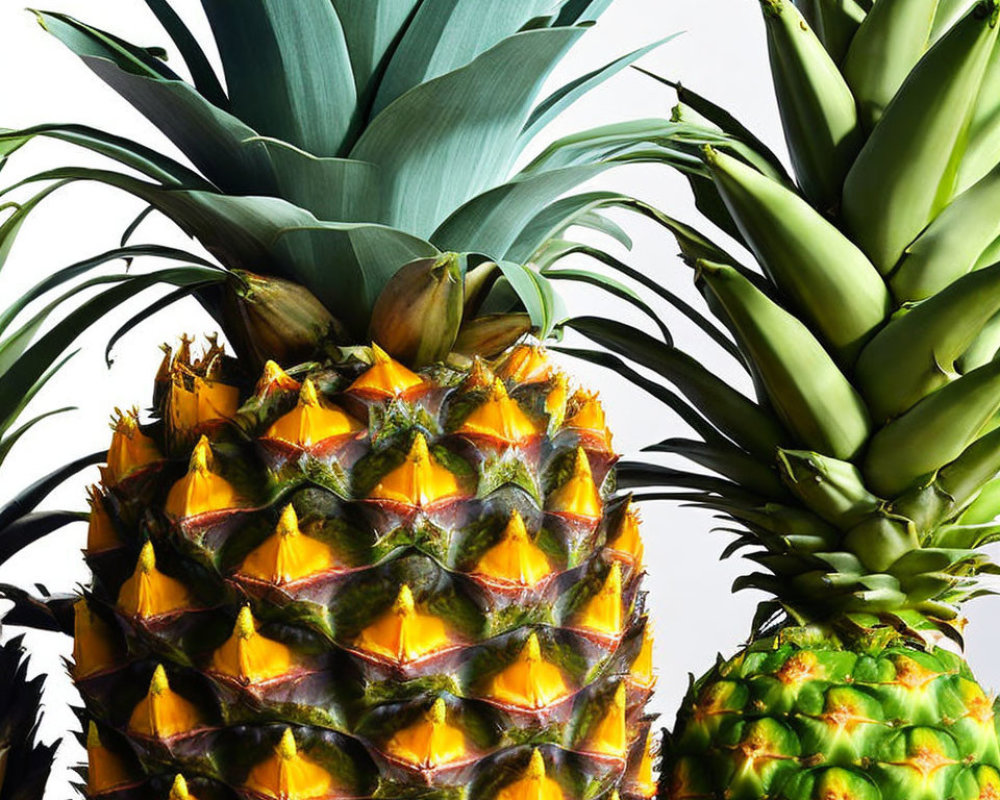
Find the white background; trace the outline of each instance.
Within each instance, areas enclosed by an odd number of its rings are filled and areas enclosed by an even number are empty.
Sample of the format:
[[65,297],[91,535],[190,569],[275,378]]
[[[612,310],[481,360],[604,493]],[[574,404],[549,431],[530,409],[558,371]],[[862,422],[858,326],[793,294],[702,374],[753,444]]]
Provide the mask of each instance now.
[[[679,31],[686,33],[644,60],[645,68],[684,82],[726,106],[779,153],[785,153],[768,75],[760,11],[756,0],[618,0],[552,78],[553,87],[624,52]],[[660,678],[652,709],[669,725],[692,672],[701,673],[719,653],[732,654],[745,637],[758,595],[730,595],[731,580],[751,565],[737,560],[717,561],[726,536],[712,533],[708,513],[658,504],[644,509],[650,600],[657,633],[655,656]],[[65,460],[107,446],[109,413],[115,405],[147,404],[161,344],[181,333],[211,332],[211,321],[192,303],[179,304],[142,324],[117,348],[111,370],[103,364],[103,343],[118,324],[155,295],[148,295],[81,338],[82,351],[34,404],[37,410],[72,404],[80,409],[43,425],[19,445],[0,477],[0,499]],[[101,127],[178,155],[162,136],[35,22],[16,0],[0,0],[0,127],[16,128],[42,122],[79,122]],[[114,247],[123,228],[141,208],[137,202],[105,188],[79,184],[57,194],[26,227],[0,280],[1,307],[46,272]],[[581,383],[601,390],[620,452],[629,457],[645,444],[690,433],[665,410],[616,377],[585,365],[570,365]],[[610,120],[667,116],[675,98],[664,88],[635,72],[626,72],[579,103],[544,135],[544,139]],[[78,524],[25,551],[0,569],[0,580],[27,586],[36,581],[66,591],[87,578],[80,553],[86,534]],[[142,45],[169,45],[141,0],[52,0],[46,8],[67,12]],[[630,192],[687,221],[698,220],[683,180],[664,169],[631,166],[600,179],[593,186]],[[76,725],[67,705],[76,699],[60,660],[70,652],[68,640],[38,633],[29,640],[36,655],[32,670],[50,673],[43,737],[50,740]],[[650,223],[624,217],[636,239],[630,261],[700,306],[687,269],[676,259],[674,241]],[[1000,650],[989,622],[997,601],[983,599],[971,607],[968,655],[985,686],[1000,686]],[[66,164],[100,165],[102,161],[62,144],[38,143],[23,149],[3,173],[3,186],[33,171]],[[675,314],[669,318],[677,340],[716,371],[747,389],[744,375]],[[96,470],[68,483],[49,506],[83,508],[84,485],[96,479]],[[167,223],[152,220],[133,241],[191,244]],[[59,779],[52,782],[48,797],[57,800],[68,796],[65,771],[81,754],[74,744],[62,748]],[[581,312],[609,309],[591,291],[566,292],[572,307]],[[206,30],[197,0],[176,0],[176,8],[204,34]]]

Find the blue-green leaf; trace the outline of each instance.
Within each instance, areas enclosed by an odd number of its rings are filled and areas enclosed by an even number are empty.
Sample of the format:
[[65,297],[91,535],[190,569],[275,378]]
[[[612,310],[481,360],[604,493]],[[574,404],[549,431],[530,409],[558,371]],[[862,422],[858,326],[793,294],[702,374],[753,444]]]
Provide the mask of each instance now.
[[280,138],[319,156],[338,156],[351,128],[360,122],[356,117],[357,93],[343,28],[330,0],[257,0],[236,5],[230,0],[201,0],[214,32],[225,71],[233,112],[264,135]]
[[372,122],[350,154],[351,158],[372,162],[382,168],[385,181],[382,218],[395,227],[428,239],[449,212],[507,176],[516,153],[515,143],[545,77],[582,31],[574,29],[546,29],[518,34],[507,39],[462,68],[417,87],[395,101]]
[[278,194],[292,203],[313,213],[318,219],[336,222],[380,222],[381,204],[380,170],[376,165],[363,161],[347,159],[317,157],[279,140],[260,138],[259,145],[267,149],[275,172]]
[[[522,232],[543,209],[561,195],[611,167],[610,163],[580,165],[515,179],[487,191],[461,206],[441,225],[431,238],[440,248],[447,250],[480,252],[494,259],[509,258],[516,261],[525,260],[541,244],[537,236],[529,237]],[[521,238],[525,243],[514,254],[512,250]]]
[[620,57],[606,65],[574,80],[561,87],[539,104],[532,113],[522,132],[522,137],[527,140],[534,138],[545,126],[581,97],[651,52],[676,37],[675,34]]
[[514,34],[530,19],[552,8],[552,0],[423,0],[389,63],[375,99],[372,115],[376,115],[414,87],[462,67],[506,38]]
[[195,86],[201,95],[222,109],[228,105],[228,99],[208,59],[196,38],[167,0],[145,0],[147,5],[171,38],[181,55],[191,74]]

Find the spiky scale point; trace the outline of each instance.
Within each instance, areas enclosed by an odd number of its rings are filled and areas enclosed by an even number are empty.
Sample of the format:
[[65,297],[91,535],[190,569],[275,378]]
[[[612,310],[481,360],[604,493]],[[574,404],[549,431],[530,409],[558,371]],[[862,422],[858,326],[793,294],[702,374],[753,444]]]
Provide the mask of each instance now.
[[199,439],[193,450],[189,463],[188,473],[205,474],[209,472],[214,461],[212,452],[211,443],[207,436],[202,435]]
[[526,778],[537,780],[545,777],[546,773],[545,764],[543,757],[540,750],[535,748],[532,752],[526,774]]
[[281,738],[270,757],[253,768],[247,777],[245,787],[264,797],[294,800],[335,796],[340,788],[330,773],[320,765],[299,752],[292,729],[288,727],[283,730]]
[[234,632],[240,639],[245,641],[250,639],[256,635],[256,628],[252,613],[249,606],[242,606],[237,616]]
[[461,730],[447,723],[447,707],[443,698],[439,696],[419,720],[395,733],[386,745],[386,752],[393,757],[410,765],[427,770],[432,770],[459,762],[466,758],[469,754],[464,735]]
[[125,412],[117,409],[111,425],[114,432],[106,458],[107,466],[105,483],[112,485],[119,483],[134,474],[164,459],[159,448],[151,437],[147,436],[140,430],[138,422],[138,413],[135,409]]
[[456,476],[431,456],[427,441],[423,433],[418,432],[414,438],[410,448],[401,464],[383,477],[371,492],[371,499],[386,500],[421,508],[443,501],[460,497],[464,494]]
[[393,359],[374,342],[371,346],[372,366],[354,381],[347,390],[363,396],[387,399],[398,397],[422,385],[424,381],[421,377]]
[[565,514],[588,519],[599,519],[603,512],[603,504],[599,490],[594,481],[589,459],[585,450],[581,447],[575,452],[571,472],[567,480],[550,494],[546,501],[546,510],[555,513]]
[[443,698],[438,697],[432,705],[427,714],[427,718],[432,724],[441,725],[446,721],[447,707]]
[[146,541],[141,548],[137,564],[142,574],[149,575],[153,573],[156,568],[156,561],[155,550],[151,541]]
[[187,588],[182,582],[164,574],[157,568],[155,550],[151,541],[146,541],[142,547],[134,572],[123,584],[119,592],[117,607],[126,614],[143,619],[151,619],[179,612],[194,607],[194,601]]
[[545,762],[540,750],[535,748],[532,752],[527,766],[522,776],[506,786],[497,794],[496,800],[564,800],[565,795],[558,783],[547,776]]
[[259,396],[265,396],[275,392],[288,391],[296,391],[300,389],[300,383],[286,373],[279,364],[272,360],[267,360],[264,365],[261,376],[254,392]]
[[131,734],[162,741],[169,740],[180,735],[189,733],[202,725],[202,717],[196,706],[172,690],[169,684],[166,672],[162,664],[158,664],[155,669],[151,678],[147,695],[134,708],[128,724],[128,730]]
[[299,526],[298,518],[293,505],[288,503],[283,509],[273,534],[247,555],[240,567],[239,574],[278,585],[282,585],[300,580],[333,569],[337,562],[335,554],[328,544],[303,534]]
[[175,483],[168,494],[164,507],[167,514],[179,520],[183,520],[211,513],[238,509],[245,504],[234,486],[214,470],[215,461],[211,443],[207,436],[202,435],[192,453],[187,474]]
[[475,569],[477,573],[499,582],[513,584],[523,587],[536,586],[554,572],[546,554],[530,540],[522,516],[514,509],[499,541],[480,558]]
[[403,665],[408,664],[451,647],[455,642],[444,621],[435,616],[419,612],[411,589],[408,584],[403,583],[391,607],[364,629],[355,641],[355,647],[361,651]]
[[415,603],[412,592],[408,584],[404,583],[400,588],[392,610],[402,617],[407,618],[411,617],[415,612]]
[[168,681],[165,669],[162,664],[158,664],[155,668],[149,686],[149,695],[160,696],[169,689]]
[[276,750],[280,758],[285,761],[292,761],[298,754],[296,742],[291,728],[285,728]]
[[187,783],[182,774],[178,773],[175,778],[171,788],[168,800],[193,800],[189,792]]
[[539,638],[533,630],[515,660],[492,678],[488,695],[494,701],[517,708],[536,710],[552,706],[569,697],[571,692],[560,669],[543,659]]
[[577,618],[577,623],[580,627],[602,635],[614,637],[621,634],[623,626],[623,585],[621,563],[615,560],[612,564],[597,593],[588,600],[581,610]]
[[319,407],[320,403],[319,396],[317,392],[315,384],[311,379],[307,378],[302,384],[299,396],[299,402],[301,405],[314,408]]
[[496,372],[503,379],[518,385],[528,385],[547,381],[552,375],[553,369],[544,348],[530,345],[519,345],[512,350]]
[[508,445],[520,444],[539,435],[542,431],[521,408],[517,401],[510,397],[502,380],[495,377],[486,400],[469,414],[457,432],[472,436],[481,437]]
[[296,660],[292,651],[287,645],[259,634],[250,606],[242,606],[238,613],[231,636],[213,653],[210,670],[215,673],[244,685],[250,685],[283,678],[293,673]]
[[625,683],[621,681],[616,688],[611,701],[604,715],[590,732],[582,745],[582,751],[599,756],[624,760],[628,751],[628,733],[626,715],[627,693]]

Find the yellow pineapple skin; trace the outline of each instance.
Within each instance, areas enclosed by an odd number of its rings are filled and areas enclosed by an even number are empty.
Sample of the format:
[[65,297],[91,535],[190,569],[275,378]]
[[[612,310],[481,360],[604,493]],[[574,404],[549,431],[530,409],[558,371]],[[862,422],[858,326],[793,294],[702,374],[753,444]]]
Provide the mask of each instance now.
[[396,797],[460,800],[652,798],[650,719],[644,709],[654,685],[641,579],[644,571],[637,516],[629,498],[613,498],[615,456],[600,404],[592,393],[567,391],[567,379],[538,347],[518,346],[495,361],[412,371],[373,345],[342,359],[287,370],[270,361],[255,382],[240,379],[240,364],[223,356],[215,343],[198,359],[187,339],[160,369],[153,422],[141,426],[133,413],[117,419],[103,484],[93,492],[94,547],[87,556],[95,578],[77,606],[76,679],[85,700],[98,776],[87,784],[87,797],[178,797],[295,800]]

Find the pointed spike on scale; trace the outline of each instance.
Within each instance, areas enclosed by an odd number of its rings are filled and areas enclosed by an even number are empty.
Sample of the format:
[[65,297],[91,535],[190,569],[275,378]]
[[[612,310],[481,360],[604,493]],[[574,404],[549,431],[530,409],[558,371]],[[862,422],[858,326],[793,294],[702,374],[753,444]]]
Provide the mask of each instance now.
[[905,249],[952,199],[957,185],[957,170],[964,151],[968,120],[977,100],[987,64],[997,42],[996,0],[983,0],[952,27],[916,65],[884,113],[852,166],[844,185],[842,215],[847,229],[883,275],[889,274],[898,263]]
[[582,447],[578,447],[574,455],[571,471],[566,481],[548,495],[545,505],[547,512],[561,513],[584,518],[599,519],[603,512],[603,502],[593,477],[588,454]]
[[518,511],[514,509],[499,541],[482,555],[476,566],[476,572],[496,580],[526,586],[534,586],[547,577],[552,574],[553,570],[546,555],[530,539],[523,519]]
[[169,689],[169,685],[165,669],[162,664],[157,664],[152,675],[149,686],[149,694],[154,695],[162,695],[165,691]]
[[370,346],[371,366],[353,382],[347,391],[375,399],[393,399],[422,385],[424,381],[421,377],[394,359],[374,341]]
[[189,463],[189,473],[199,473],[203,474],[209,472],[213,463],[213,457],[211,443],[207,436],[202,435],[198,441],[192,453]]
[[199,440],[191,455],[187,474],[175,483],[168,494],[164,507],[167,514],[177,519],[185,519],[203,514],[238,509],[245,504],[233,485],[214,471],[215,461],[210,440],[204,434]]
[[315,384],[311,378],[306,378],[301,387],[299,397],[299,402],[303,405],[311,407],[318,407],[320,402],[317,390]]
[[276,529],[276,533],[282,537],[289,537],[301,535],[298,517],[293,504],[289,503],[282,509]]
[[297,746],[292,729],[290,727],[286,727],[277,746],[276,751],[280,758],[285,761],[292,761],[298,754]]
[[605,636],[615,637],[621,634],[623,623],[623,576],[621,563],[614,560],[598,591],[583,606],[576,621],[577,626]]
[[184,583],[166,575],[157,569],[155,552],[152,542],[147,540],[142,547],[133,573],[121,586],[118,597],[117,608],[127,614],[143,619],[149,619],[190,608],[194,605],[192,597]]
[[240,608],[237,616],[234,628],[235,635],[244,640],[248,640],[255,636],[256,632],[256,627],[252,612],[249,606],[245,605]]
[[413,615],[415,611],[415,601],[411,589],[408,584],[404,583],[401,586],[393,606],[394,612],[403,617],[408,617]]
[[786,0],[760,0],[765,20],[772,75],[786,139],[796,175],[805,195],[821,212],[830,213],[838,208],[844,179],[863,142],[855,100],[836,63],[794,5]]
[[186,781],[182,774],[178,773],[175,778],[171,788],[168,800],[193,800],[189,792],[188,786]]
[[410,663],[426,656],[446,649],[453,645],[455,639],[443,619],[417,610],[414,594],[409,584],[402,583],[392,605],[364,628],[355,640],[354,646],[361,651],[392,660],[399,664]]
[[534,345],[518,345],[510,351],[496,370],[497,374],[504,379],[520,386],[544,382],[552,376],[553,368],[544,348]]
[[539,749],[535,748],[532,752],[526,772],[526,777],[537,780],[546,777],[546,769],[544,759]]
[[843,460],[851,460],[867,442],[871,424],[865,403],[823,347],[803,323],[763,294],[732,267],[699,260],[697,267],[697,280],[705,284],[727,316],[743,350],[751,360],[771,403],[790,431],[809,449]]
[[464,490],[455,474],[431,455],[429,445],[423,433],[419,431],[415,436],[408,452],[402,463],[384,476],[371,492],[370,498],[385,500],[422,508],[444,500],[463,496]]
[[275,361],[269,359],[265,363],[254,393],[259,396],[263,396],[280,391],[296,391],[300,389],[300,383],[294,379]]
[[883,278],[857,246],[793,191],[766,177],[737,159],[707,146],[703,152],[715,183],[748,243],[766,273],[813,325],[842,363],[850,363],[875,329],[883,323],[890,313],[891,299]]

